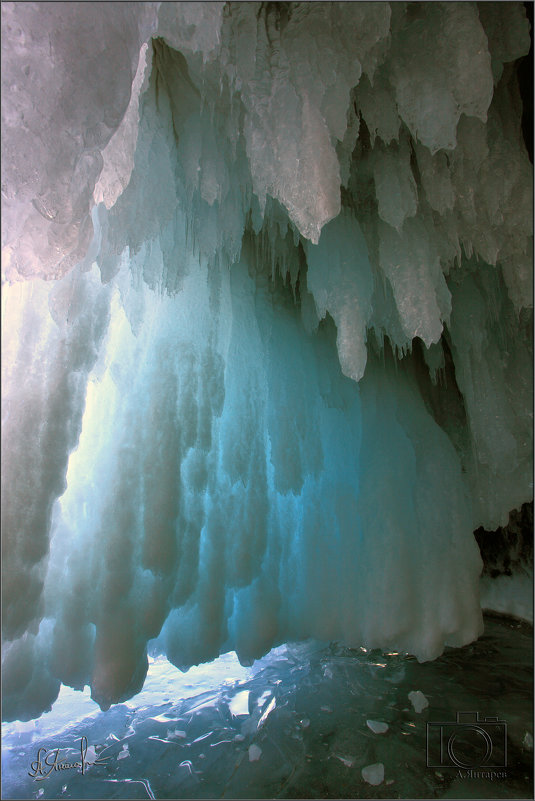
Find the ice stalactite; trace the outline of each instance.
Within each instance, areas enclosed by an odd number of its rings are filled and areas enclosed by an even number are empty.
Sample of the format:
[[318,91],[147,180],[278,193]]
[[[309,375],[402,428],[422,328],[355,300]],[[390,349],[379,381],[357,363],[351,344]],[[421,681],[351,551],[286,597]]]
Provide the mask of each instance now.
[[532,498],[532,170],[521,133],[522,105],[514,63],[530,49],[529,25],[521,4],[426,3],[252,3],[4,4],[3,14],[3,265],[3,585],[5,718],[30,719],[51,705],[62,682],[77,689],[88,685],[103,708],[138,693],[146,677],[147,649],[163,652],[182,670],[233,648],[248,663],[281,642],[309,637],[409,651],[424,661],[480,635],[479,576],[482,564],[473,530],[504,525],[510,512]]

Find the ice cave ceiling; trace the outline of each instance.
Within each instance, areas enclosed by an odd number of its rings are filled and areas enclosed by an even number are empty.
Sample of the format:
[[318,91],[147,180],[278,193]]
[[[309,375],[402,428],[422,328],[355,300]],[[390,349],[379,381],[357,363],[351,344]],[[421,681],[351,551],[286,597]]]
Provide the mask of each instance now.
[[2,3],[2,261],[3,265],[2,414],[3,717],[35,718],[55,700],[61,683],[90,691],[103,708],[135,694],[145,681],[148,647],[183,669],[234,648],[245,664],[281,642],[309,637],[409,651],[425,661],[477,637],[482,628],[478,581],[482,563],[473,531],[506,525],[510,511],[532,499],[533,172],[523,133],[519,67],[530,48],[530,26],[523,3],[218,3],[37,3]]

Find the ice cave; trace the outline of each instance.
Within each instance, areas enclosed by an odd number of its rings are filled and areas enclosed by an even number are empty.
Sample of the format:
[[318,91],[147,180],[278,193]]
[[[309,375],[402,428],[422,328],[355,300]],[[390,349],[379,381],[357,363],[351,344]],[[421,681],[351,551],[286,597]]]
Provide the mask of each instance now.
[[2,798],[533,798],[533,756],[533,2],[2,2]]

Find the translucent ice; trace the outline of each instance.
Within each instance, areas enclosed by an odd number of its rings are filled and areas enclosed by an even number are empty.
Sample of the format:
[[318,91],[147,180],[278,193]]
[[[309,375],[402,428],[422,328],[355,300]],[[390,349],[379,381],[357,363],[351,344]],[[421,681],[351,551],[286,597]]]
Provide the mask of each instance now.
[[425,695],[419,690],[409,692],[408,697],[414,709],[417,713],[421,713],[421,712],[430,705]]
[[[245,666],[284,641],[312,636],[356,646],[402,650],[427,660],[476,638],[482,629],[479,589],[480,557],[472,530],[503,524],[511,510],[532,499],[532,170],[522,136],[522,101],[515,64],[529,49],[529,26],[522,4],[360,3],[211,4],[2,4],[3,252],[2,420],[4,716],[27,720],[49,708],[62,684],[82,690],[86,685],[103,709],[132,697],[142,689],[150,656],[163,653],[183,671],[234,648]],[[274,698],[247,702],[253,730],[279,712]],[[215,700],[208,690],[197,711],[208,710]]]
[[245,690],[238,693],[234,696],[232,700],[229,704],[229,708],[232,714],[236,716],[249,714],[249,691]]
[[2,53],[3,180],[6,188],[3,200],[3,213],[8,224],[3,229],[3,261],[8,274],[58,276],[68,271],[84,256],[91,239],[90,198],[103,164],[102,151],[119,125],[127,108],[141,45],[151,33],[156,20],[156,6],[152,3],[105,5],[97,12],[86,4],[69,3],[61,8],[53,4],[30,6],[9,3],[2,7],[2,33],[9,45]]
[[248,751],[249,761],[251,762],[258,761],[260,758],[262,753],[262,749],[257,745],[253,743],[249,747]]
[[366,723],[368,727],[372,731],[377,734],[381,734],[387,732],[389,727],[386,723],[379,721],[371,720],[367,720]]
[[375,786],[380,785],[384,780],[384,765],[381,763],[376,763],[367,766],[363,768],[361,772],[364,780],[369,784]]

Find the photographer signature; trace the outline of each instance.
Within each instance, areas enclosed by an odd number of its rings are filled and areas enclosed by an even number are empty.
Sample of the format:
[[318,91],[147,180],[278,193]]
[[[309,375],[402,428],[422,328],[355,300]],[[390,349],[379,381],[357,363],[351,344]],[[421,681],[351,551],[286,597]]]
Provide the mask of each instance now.
[[[80,746],[80,753],[81,757],[80,761],[68,762],[65,758],[60,759],[60,749],[50,750],[42,747],[38,749],[37,759],[30,764],[31,771],[28,775],[36,780],[42,780],[47,777],[54,771],[60,771],[72,769],[80,769],[84,775],[86,767],[96,764],[104,764],[109,757],[97,757],[93,762],[86,759],[88,749],[87,738],[82,735]],[[90,750],[94,752],[94,748]]]

